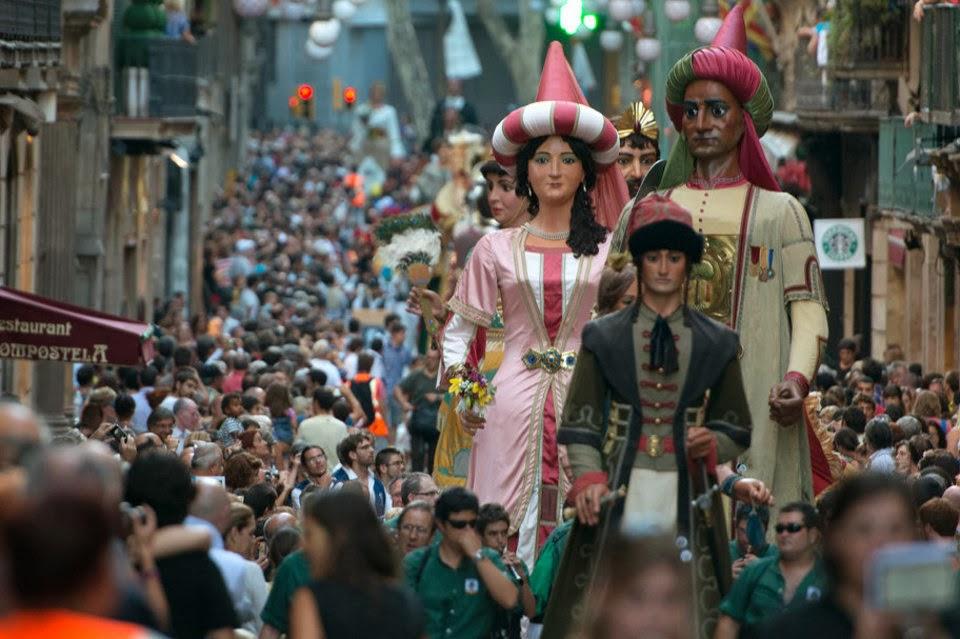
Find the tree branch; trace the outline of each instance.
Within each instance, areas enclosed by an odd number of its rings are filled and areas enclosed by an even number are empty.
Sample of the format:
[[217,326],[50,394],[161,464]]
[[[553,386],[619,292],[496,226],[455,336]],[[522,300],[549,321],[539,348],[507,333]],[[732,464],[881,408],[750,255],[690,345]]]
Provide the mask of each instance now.
[[411,114],[419,139],[425,139],[429,133],[430,121],[434,99],[425,62],[417,38],[409,6],[407,0],[386,0],[388,19],[386,27],[387,43],[395,66],[399,75],[404,96],[411,107]]
[[517,46],[517,40],[512,36],[506,23],[496,10],[496,0],[477,0],[478,14],[488,33],[498,53],[508,65],[514,57]]

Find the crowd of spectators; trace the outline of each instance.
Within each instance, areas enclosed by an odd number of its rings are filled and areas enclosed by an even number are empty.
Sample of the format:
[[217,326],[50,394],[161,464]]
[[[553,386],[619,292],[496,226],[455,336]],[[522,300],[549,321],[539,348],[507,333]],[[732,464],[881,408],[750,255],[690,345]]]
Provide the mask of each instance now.
[[[201,637],[325,637],[536,637],[571,523],[551,534],[535,566],[527,566],[509,550],[509,514],[458,487],[441,492],[430,475],[435,440],[425,425],[436,423],[437,352],[419,345],[418,319],[404,311],[408,290],[375,263],[372,227],[382,215],[420,203],[438,179],[435,163],[414,157],[391,166],[384,182],[369,190],[342,160],[344,141],[329,132],[309,136],[280,131],[252,139],[247,167],[224,188],[204,240],[204,307],[187,311],[183,295],[158,302],[156,356],[142,367],[76,366],[75,428],[52,435],[29,409],[15,402],[0,403],[0,616],[0,636]],[[954,541],[960,512],[960,430],[955,428],[959,385],[957,373],[925,374],[891,348],[883,362],[858,358],[855,341],[843,340],[835,369],[822,368],[817,378],[820,424],[845,475],[813,505],[784,503],[776,514],[772,544],[765,533],[769,515],[762,507],[740,505],[730,550],[735,580],[717,636],[758,631],[803,635],[849,636],[862,619],[863,569],[876,547],[907,540]],[[670,540],[622,538],[606,549],[578,637],[685,636],[693,613],[689,571]],[[936,618],[952,634],[951,617]]]

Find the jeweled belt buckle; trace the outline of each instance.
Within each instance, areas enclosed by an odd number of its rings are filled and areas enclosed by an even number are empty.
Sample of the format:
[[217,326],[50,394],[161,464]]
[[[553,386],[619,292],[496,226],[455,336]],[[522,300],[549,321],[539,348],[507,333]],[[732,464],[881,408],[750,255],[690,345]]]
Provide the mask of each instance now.
[[564,353],[553,347],[551,347],[542,352],[538,352],[531,348],[523,355],[522,360],[527,369],[541,368],[547,372],[553,374],[564,368],[568,369],[572,369],[576,360],[576,353],[572,351]]
[[652,435],[647,438],[646,445],[646,453],[649,457],[654,458],[661,456],[663,452],[662,447],[662,440],[660,436],[656,435]]

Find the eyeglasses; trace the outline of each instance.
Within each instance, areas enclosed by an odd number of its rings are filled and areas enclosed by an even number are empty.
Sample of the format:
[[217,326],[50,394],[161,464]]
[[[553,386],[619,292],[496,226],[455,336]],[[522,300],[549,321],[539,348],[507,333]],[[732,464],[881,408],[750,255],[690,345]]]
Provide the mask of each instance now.
[[792,522],[785,524],[776,524],[775,528],[776,534],[781,534],[785,532],[792,534],[796,533],[806,528],[806,526],[800,523]]
[[425,492],[418,492],[412,494],[416,496],[435,497],[439,496],[439,490],[435,489],[434,490]]
[[477,525],[477,519],[471,519],[469,520],[449,520],[447,523],[454,528],[459,529],[463,529],[469,526],[470,527],[475,529]]
[[422,526],[418,526],[410,524],[405,524],[400,527],[400,530],[408,534],[415,533],[422,535],[427,535],[431,530]]

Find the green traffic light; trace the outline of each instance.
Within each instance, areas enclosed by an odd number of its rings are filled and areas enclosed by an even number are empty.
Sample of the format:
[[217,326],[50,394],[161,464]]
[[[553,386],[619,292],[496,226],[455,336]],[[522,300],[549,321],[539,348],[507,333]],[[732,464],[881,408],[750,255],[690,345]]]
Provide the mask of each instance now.
[[573,35],[578,29],[582,20],[583,8],[583,4],[582,0],[568,0],[560,7],[559,18],[560,27],[569,35]]

